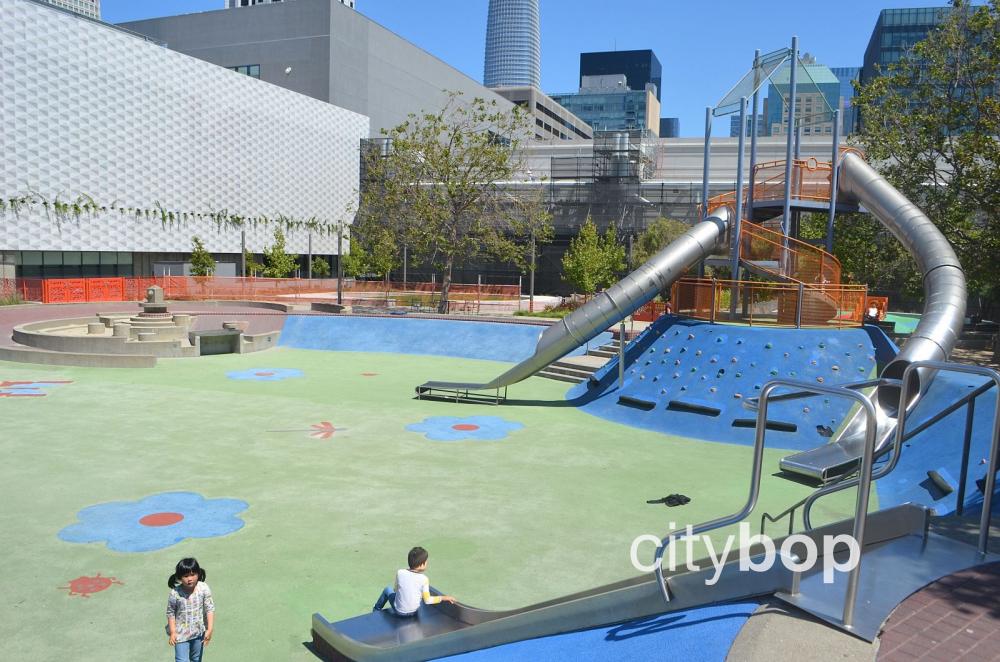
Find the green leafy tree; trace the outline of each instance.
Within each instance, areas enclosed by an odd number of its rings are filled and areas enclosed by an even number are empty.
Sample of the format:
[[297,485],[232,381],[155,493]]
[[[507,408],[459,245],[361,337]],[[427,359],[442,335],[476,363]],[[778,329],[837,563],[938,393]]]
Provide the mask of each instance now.
[[314,277],[324,278],[330,276],[331,272],[331,268],[329,262],[325,259],[316,255],[311,262],[311,272]]
[[625,249],[617,240],[613,228],[609,227],[601,238],[593,221],[588,217],[577,236],[571,240],[570,245],[563,257],[563,278],[584,295],[592,295],[600,288],[607,287],[617,281],[620,273],[625,267]]
[[502,185],[522,169],[518,156],[521,140],[529,134],[527,117],[516,105],[510,112],[499,110],[496,103],[477,98],[467,101],[454,92],[442,110],[415,115],[386,133],[388,150],[368,149],[363,154],[364,174],[356,229],[363,240],[375,243],[364,248],[373,254],[372,246],[381,245],[380,230],[394,241],[393,255],[397,257],[404,242],[415,260],[430,264],[443,273],[439,312],[446,312],[454,267],[462,261],[487,258],[511,262],[523,268],[527,255],[525,248],[534,233],[536,242],[545,237],[549,216],[540,204],[525,204]]
[[691,227],[679,220],[660,217],[648,225],[633,246],[633,266],[637,266],[642,264],[679,237]]
[[263,264],[257,262],[254,255],[248,250],[244,250],[244,260],[246,271],[249,274],[254,277],[261,273],[265,268]]
[[206,250],[202,241],[198,236],[192,236],[192,242],[193,246],[190,258],[191,270],[191,276],[202,277],[212,276],[216,270],[216,262],[209,251]]
[[978,6],[956,0],[948,19],[882,75],[859,89],[854,101],[862,118],[862,130],[856,139],[886,178],[925,212],[957,250],[972,291],[996,301],[1000,295],[997,276],[1000,267],[1000,71],[1000,1],[993,0]]
[[263,271],[263,276],[271,278],[283,278],[294,272],[298,265],[297,261],[299,256],[296,254],[290,254],[285,251],[285,237],[280,228],[276,228],[274,232],[274,243],[271,247],[265,248],[264,253],[265,265]]

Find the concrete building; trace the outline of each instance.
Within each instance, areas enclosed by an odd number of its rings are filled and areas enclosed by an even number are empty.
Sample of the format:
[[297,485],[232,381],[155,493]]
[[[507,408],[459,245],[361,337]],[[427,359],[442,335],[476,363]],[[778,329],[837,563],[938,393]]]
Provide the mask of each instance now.
[[100,0],[42,0],[43,2],[87,16],[91,18],[100,19]]
[[500,87],[540,87],[540,25],[538,0],[489,0],[487,21],[484,66],[484,85],[491,88]]
[[593,138],[593,131],[587,122],[576,116],[535,87],[501,87],[492,89],[497,94],[526,110],[533,119],[534,139],[539,140],[585,140]]
[[660,125],[660,105],[655,93],[655,86],[649,82],[644,89],[633,90],[624,74],[604,75],[584,77],[579,92],[574,94],[552,94],[552,98],[566,109],[587,122],[595,131],[616,130],[645,130],[658,137]]
[[231,271],[241,252],[241,230],[252,253],[272,244],[275,227],[285,231],[289,251],[305,254],[311,241],[314,254],[331,255],[337,252],[337,237],[324,229],[352,219],[350,208],[357,205],[359,143],[369,132],[368,117],[192,58],[126,31],[28,0],[0,1],[0,65],[7,88],[0,134],[4,155],[0,163],[0,196],[4,230],[0,235],[0,256],[4,276],[68,276],[153,274],[158,265],[185,260],[196,234]]
[[261,80],[367,116],[372,137],[403,122],[409,113],[440,110],[449,100],[447,91],[461,91],[467,98],[480,97],[497,102],[499,110],[511,108],[511,103],[464,74],[336,0],[295,0],[124,23],[123,27],[147,36],[168,48],[227,68],[245,67],[244,73],[256,72]]

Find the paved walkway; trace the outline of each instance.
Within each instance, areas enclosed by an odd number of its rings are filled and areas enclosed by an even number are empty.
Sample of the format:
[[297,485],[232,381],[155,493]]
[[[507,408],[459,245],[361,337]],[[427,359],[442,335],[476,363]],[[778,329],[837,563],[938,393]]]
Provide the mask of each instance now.
[[882,662],[894,662],[906,660],[975,661],[1000,660],[1000,563],[994,563],[950,575],[913,594],[898,607],[887,622],[881,639],[878,660]]

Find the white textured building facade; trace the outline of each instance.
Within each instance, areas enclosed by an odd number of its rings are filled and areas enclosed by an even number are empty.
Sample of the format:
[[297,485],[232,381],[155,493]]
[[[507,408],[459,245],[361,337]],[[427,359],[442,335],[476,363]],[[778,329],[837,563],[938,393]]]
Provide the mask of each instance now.
[[[275,220],[279,217],[330,224],[350,221],[357,201],[360,140],[369,133],[369,118],[167,49],[124,31],[25,0],[0,1],[0,76],[7,90],[0,98],[0,144],[4,145],[0,168],[0,250],[24,264],[60,252],[75,262],[91,252],[131,254],[137,264],[157,259],[157,254],[190,253],[192,235],[201,236],[210,252],[240,254],[242,228],[247,246],[254,253],[273,243],[273,228],[283,227],[290,251],[306,253],[310,240],[315,254],[336,254],[336,236]],[[241,225],[217,224],[218,213],[245,218]],[[71,207],[93,199],[90,211],[79,215]],[[56,212],[56,202],[71,206]],[[163,224],[163,213],[174,219]]]

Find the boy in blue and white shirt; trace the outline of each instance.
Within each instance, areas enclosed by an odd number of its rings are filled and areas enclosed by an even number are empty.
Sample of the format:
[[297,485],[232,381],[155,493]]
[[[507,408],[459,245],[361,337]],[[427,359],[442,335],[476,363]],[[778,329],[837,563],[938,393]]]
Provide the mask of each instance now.
[[431,596],[428,578],[423,574],[427,566],[428,552],[421,547],[414,547],[408,554],[408,569],[401,569],[397,571],[394,586],[387,586],[383,591],[374,606],[373,611],[380,611],[388,603],[390,612],[399,617],[408,617],[416,615],[421,602],[428,605],[438,604],[444,601],[453,604],[457,601],[451,596]]

